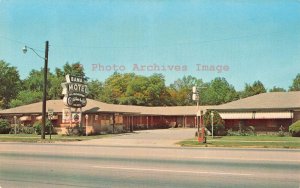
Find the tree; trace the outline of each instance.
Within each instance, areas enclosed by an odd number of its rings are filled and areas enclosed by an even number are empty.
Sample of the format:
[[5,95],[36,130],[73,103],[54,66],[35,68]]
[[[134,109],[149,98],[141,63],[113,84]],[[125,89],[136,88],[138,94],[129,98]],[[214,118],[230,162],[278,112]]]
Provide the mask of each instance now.
[[202,90],[200,94],[200,104],[205,105],[217,105],[229,102],[238,99],[238,94],[235,90],[233,86],[228,83],[225,78],[221,78],[220,77],[216,78],[209,83],[205,85],[207,87],[203,89]]
[[85,81],[89,80],[87,79],[89,78],[85,76],[84,67],[79,63],[81,62],[77,62],[73,64],[69,64],[68,62],[63,66],[63,70],[59,69],[61,68],[56,68],[54,74],[51,73],[48,77],[48,82],[49,80],[48,87],[48,98],[53,99],[58,99],[62,98],[62,90],[61,83],[65,82],[65,76],[68,74],[74,76],[82,76]]
[[188,105],[192,105],[196,102],[192,100],[192,87],[195,86],[199,89],[202,85],[203,87],[203,81],[200,79],[196,79],[198,78],[188,75],[190,76],[185,76],[181,79],[176,80],[173,84],[172,83],[168,89],[168,93],[169,93],[172,100],[171,101],[174,105],[178,105],[183,106]]
[[[89,79],[87,78],[86,78],[83,66],[79,63],[81,62],[77,62],[73,64],[69,64],[68,61],[63,67],[64,72],[63,73],[64,76],[68,74],[72,75],[73,76],[80,76],[84,77],[85,80]],[[57,71],[56,72],[57,74]]]
[[143,76],[135,76],[135,78],[129,82],[125,95],[126,97],[123,98],[122,102],[123,104],[140,105],[149,105],[147,104],[149,101],[149,97],[147,93],[146,95],[146,91],[149,85],[149,81],[147,77]]
[[133,73],[128,73],[122,74],[118,73],[114,73],[114,74],[105,80],[102,93],[100,100],[105,102],[117,104],[121,104],[140,105],[152,106],[165,105],[169,103],[170,96],[165,85],[165,80],[163,74],[154,74],[148,77],[144,76],[136,75]]
[[64,81],[65,83],[65,78],[62,76],[55,75],[51,74],[48,78],[49,82],[48,87],[48,98],[51,99],[61,99],[62,97],[62,87],[61,85]]
[[[43,69],[39,69],[41,70],[31,70],[28,77],[24,80],[23,79],[22,86],[22,90],[39,91],[43,92],[44,78],[44,73]],[[48,87],[50,83],[49,79],[48,78],[47,82]],[[48,77],[50,76],[50,73],[48,69]]]
[[261,93],[265,93],[266,91],[266,90],[263,84],[259,81],[255,81],[252,85],[248,84],[245,85],[245,88],[243,92],[242,93],[242,98],[243,98],[256,95]]
[[36,91],[26,90],[22,90],[24,91],[20,91],[17,96],[16,99],[11,100],[9,104],[9,105],[11,108],[24,105],[33,103],[42,101],[43,93],[42,91]]
[[[216,111],[206,111],[206,112],[203,117],[203,122],[206,128],[211,132],[212,132],[212,119],[213,121],[213,125],[214,135],[219,136],[221,136],[226,135],[225,128],[224,124],[225,124],[224,120],[221,118],[220,114]],[[213,120],[211,117],[211,113],[213,113]]]
[[285,92],[287,91],[283,88],[278,87],[274,86],[273,88],[268,91],[271,92]]
[[8,108],[9,106],[9,102],[16,97],[16,96],[20,89],[20,78],[19,73],[16,67],[13,67],[9,64],[2,60],[0,60],[0,81],[1,85],[0,90],[0,108]]
[[298,73],[296,77],[295,77],[293,81],[292,86],[289,87],[289,91],[300,91],[300,73]]
[[161,74],[154,74],[149,77],[148,78],[148,82],[149,84],[145,92],[145,94],[148,98],[148,102],[147,100],[148,106],[159,106],[168,105],[170,96],[165,85],[165,79],[163,75]]
[[97,80],[93,80],[87,83],[88,87],[88,89],[89,93],[87,97],[91,99],[100,99],[103,94],[103,83]]
[[134,73],[128,73],[122,74],[115,72],[115,73],[106,79],[103,86],[103,93],[100,97],[100,100],[104,102],[116,104],[126,104],[126,99],[125,94],[127,90],[127,88],[130,82],[136,77]]
[[[38,102],[42,100],[44,83],[44,73],[43,68],[39,70],[31,70],[27,78],[22,81],[21,91],[16,93],[17,96],[9,104],[10,107],[14,107],[22,105],[29,104],[34,102]],[[48,70],[47,88],[47,99],[58,99],[62,98],[62,90],[61,83],[65,82],[65,75],[69,74],[77,76],[84,75],[84,70],[79,63],[71,64],[66,63],[63,70],[56,68],[54,74]]]

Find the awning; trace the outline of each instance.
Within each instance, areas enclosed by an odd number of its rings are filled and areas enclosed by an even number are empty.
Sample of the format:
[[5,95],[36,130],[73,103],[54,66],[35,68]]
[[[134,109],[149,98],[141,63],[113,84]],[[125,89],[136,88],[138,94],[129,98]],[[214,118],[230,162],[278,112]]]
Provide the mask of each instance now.
[[293,112],[221,112],[220,115],[222,118],[223,119],[292,119],[293,117]]
[[37,115],[36,120],[42,120],[42,116],[38,116]]
[[58,119],[58,115],[53,115],[51,119],[52,120],[57,120]]
[[31,121],[31,116],[22,116],[21,118],[20,116],[20,121]]
[[[58,119],[58,115],[53,115],[51,119],[52,120],[57,120]],[[42,120],[42,116],[38,116],[37,115],[36,120]],[[46,118],[48,119],[48,115]]]
[[222,119],[254,119],[253,116],[253,112],[233,112],[235,113],[231,112],[222,112],[221,114],[220,112],[220,117],[221,115]]
[[289,119],[293,118],[293,113],[291,112],[256,112],[255,115],[255,119]]

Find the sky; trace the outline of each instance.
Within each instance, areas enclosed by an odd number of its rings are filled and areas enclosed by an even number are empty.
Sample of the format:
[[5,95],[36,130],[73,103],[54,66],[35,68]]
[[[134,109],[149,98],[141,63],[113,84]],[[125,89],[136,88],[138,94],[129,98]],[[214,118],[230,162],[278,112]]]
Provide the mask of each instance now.
[[55,67],[61,68],[67,62],[72,63],[81,62],[88,78],[103,81],[115,71],[122,73],[133,72],[137,74],[149,76],[155,73],[162,73],[165,77],[167,85],[184,76],[191,75],[208,82],[216,77],[223,77],[238,90],[242,90],[246,83],[252,83],[258,79],[269,89],[275,86],[287,89],[300,71],[300,0],[193,0],[98,0],[0,0],[0,59],[18,68],[21,78],[26,78],[32,69],[41,69],[44,65],[43,60],[30,51],[25,54],[21,52],[24,45],[31,47],[40,55],[44,57],[45,41],[49,40],[49,69],[54,72]]

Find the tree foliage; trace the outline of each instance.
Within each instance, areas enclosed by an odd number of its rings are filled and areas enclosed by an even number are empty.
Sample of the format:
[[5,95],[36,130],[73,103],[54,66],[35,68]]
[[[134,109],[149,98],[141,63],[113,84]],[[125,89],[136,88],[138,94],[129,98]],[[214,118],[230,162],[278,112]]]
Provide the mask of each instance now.
[[131,73],[120,74],[115,72],[115,73],[106,79],[103,86],[104,87],[103,90],[101,97],[100,95],[100,100],[104,102],[116,104],[121,104],[122,102],[120,101],[124,101],[125,93],[127,89],[129,83],[135,76],[135,74]]
[[289,91],[300,91],[300,73],[298,74],[297,75],[294,79],[292,84],[289,89]]
[[274,86],[273,88],[268,91],[270,92],[285,92],[287,91],[283,88]]
[[[215,135],[217,136],[226,135],[225,128],[224,124],[225,124],[224,120],[223,120],[218,112],[214,111],[206,111],[206,112],[203,117],[203,122],[206,128],[211,132],[212,132],[212,121],[213,123],[214,136]],[[211,113],[213,114],[213,119],[211,114]]]
[[68,74],[75,76],[81,76],[85,78],[86,79],[87,79],[84,71],[84,67],[79,63],[81,62],[77,62],[73,64],[69,64],[68,61],[63,67],[63,72],[60,71],[62,70],[57,69],[56,72],[57,74],[59,71],[64,76]]
[[[19,90],[12,88],[14,90],[10,90],[16,95],[9,101],[9,107],[15,107],[32,103],[42,101],[44,84],[44,69],[38,70],[31,70],[27,78],[21,81],[21,85]],[[58,68],[56,68],[54,73],[51,73],[50,69],[48,69],[47,90],[47,100],[54,99],[60,99],[62,96],[62,90],[61,83],[65,82],[65,75],[69,74],[77,76],[81,75],[85,75],[83,67],[78,63],[71,64],[67,63],[63,66],[63,70]]]
[[11,100],[9,104],[10,108],[19,106],[33,103],[41,101],[43,96],[43,92],[41,91],[36,91],[26,90],[22,90],[24,91],[20,91],[17,96],[16,99]]
[[19,73],[16,67],[13,67],[9,64],[2,60],[0,60],[0,84],[1,82],[0,91],[0,108],[8,108],[9,106],[9,102],[16,97],[20,89],[20,82],[21,82],[20,78]]
[[177,79],[173,84],[171,84],[168,90],[169,93],[171,98],[171,103],[178,106],[192,105],[196,102],[192,100],[192,87],[195,86],[197,87],[195,88],[202,88],[200,87],[204,84],[202,80],[195,77],[188,75],[190,76],[185,76],[181,79]]
[[261,93],[265,93],[266,91],[266,90],[262,82],[258,81],[255,81],[252,85],[248,84],[245,85],[245,88],[243,92],[242,91],[242,96],[240,97],[244,98],[256,95]]
[[165,81],[163,75],[159,74],[154,74],[148,77],[139,75],[136,75],[132,73],[127,73],[123,74],[115,73],[107,79],[104,83],[101,93],[100,99],[105,102],[117,104],[143,105],[153,106],[164,105],[169,104],[169,94],[165,85]]
[[205,105],[216,105],[226,103],[231,101],[236,100],[239,98],[237,93],[233,86],[228,83],[225,78],[221,78],[219,77],[214,79],[209,83],[204,85],[207,87],[205,89],[204,87],[200,93],[200,104]]
[[[138,75],[131,73],[127,73],[121,74],[116,72],[103,82],[96,80],[88,81],[84,69],[79,62],[72,64],[67,63],[61,68],[56,68],[53,73],[48,69],[48,77],[47,88],[48,92],[47,99],[60,99],[62,96],[62,90],[61,83],[65,82],[65,75],[69,74],[77,76],[83,76],[88,86],[89,92],[88,98],[98,100],[109,103],[118,104],[153,106],[166,106],[174,105],[178,106],[195,105],[195,101],[192,100],[192,87],[196,86],[198,90],[200,105],[217,105],[236,100],[242,97],[247,97],[266,92],[264,85],[260,81],[256,81],[252,84],[246,84],[243,91],[236,91],[234,87],[224,78],[217,77],[209,82],[204,82],[200,79],[192,76],[185,76],[166,87],[165,79],[162,74],[154,74],[150,76]],[[16,67],[12,67],[4,61],[0,61],[0,79],[1,83],[0,92],[0,108],[14,107],[41,101],[43,94],[44,73],[43,69],[37,70],[32,70],[24,80],[20,80],[19,74]],[[289,89],[291,91],[300,91],[300,74],[298,74]],[[274,86],[269,92],[285,91],[285,89]]]
[[94,99],[100,99],[103,94],[103,83],[97,80],[93,80],[87,83],[88,87],[89,93],[87,97],[87,98]]

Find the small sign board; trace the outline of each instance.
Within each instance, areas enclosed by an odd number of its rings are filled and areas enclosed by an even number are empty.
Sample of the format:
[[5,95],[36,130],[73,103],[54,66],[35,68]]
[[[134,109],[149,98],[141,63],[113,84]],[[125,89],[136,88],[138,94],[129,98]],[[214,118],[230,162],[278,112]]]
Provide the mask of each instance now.
[[54,114],[54,110],[52,109],[48,109],[48,119],[52,119]]
[[71,117],[71,109],[69,108],[64,108],[62,112],[63,112],[62,115],[62,123],[70,123]]
[[62,123],[77,123],[81,122],[81,113],[77,112],[73,112],[72,113],[71,108],[65,108],[63,109],[62,118]]

